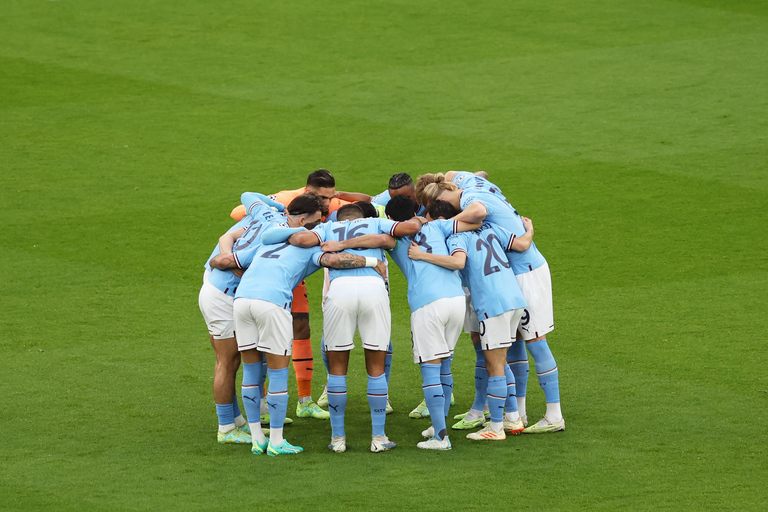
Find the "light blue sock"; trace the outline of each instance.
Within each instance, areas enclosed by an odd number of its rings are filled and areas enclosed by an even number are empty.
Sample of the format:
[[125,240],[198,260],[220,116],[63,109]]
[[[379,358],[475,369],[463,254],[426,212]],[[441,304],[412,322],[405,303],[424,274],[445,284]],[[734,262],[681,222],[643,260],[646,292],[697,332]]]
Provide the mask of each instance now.
[[218,417],[218,424],[221,426],[234,425],[233,404],[229,403],[230,404],[215,404],[216,408],[216,412]]
[[451,398],[453,390],[453,377],[451,368],[453,356],[443,359],[441,363],[440,378],[443,389],[444,399],[445,404],[444,411],[445,416],[448,418],[451,404]]
[[270,414],[270,428],[282,429],[283,427],[287,411],[288,399],[288,381],[289,371],[287,367],[286,368],[274,370],[268,368],[269,384],[267,398],[267,403]]
[[373,436],[385,436],[386,408],[386,404],[388,389],[386,378],[383,374],[376,377],[368,376],[367,396],[371,413],[372,433]]
[[327,386],[328,404],[333,437],[341,437],[345,436],[345,412],[347,401],[347,393],[346,376],[329,374]]
[[260,401],[262,394],[261,386],[262,378],[262,362],[249,364],[243,362],[243,374],[241,390],[241,395],[243,399],[243,403],[249,422],[255,424],[260,422]]
[[524,340],[515,340],[507,351],[507,361],[514,375],[516,387],[516,393],[517,397],[525,397],[527,393],[527,386],[529,371],[529,366],[526,348],[526,344]]
[[266,357],[261,363],[261,370],[260,379],[259,383],[260,399],[266,398],[266,389],[265,385],[268,372],[268,368],[266,362]]
[[473,344],[476,354],[475,379],[475,387],[476,393],[472,409],[480,411],[484,409],[486,403],[487,395],[488,376],[485,359],[481,344]]
[[242,415],[242,413],[239,407],[237,395],[235,394],[234,398],[233,399],[233,405],[232,403],[233,409],[233,414],[234,418],[236,418]]
[[558,369],[555,360],[545,338],[541,340],[533,343],[529,343],[527,347],[533,357],[539,382],[541,387],[544,392],[547,403],[555,403],[560,402]]
[[324,339],[325,338],[321,337],[321,352],[322,360],[326,370],[327,375],[330,375],[330,372],[328,356],[326,351]]
[[505,371],[506,386],[507,392],[505,404],[506,413],[516,412],[518,408],[516,396],[516,388],[515,377],[509,365],[504,365]]
[[384,370],[386,378],[387,384],[389,384],[390,380],[391,367],[393,355],[393,345],[391,339],[390,341],[385,358],[385,366]]
[[489,377],[487,385],[487,396],[491,417],[491,422],[503,422],[504,414],[504,407],[506,399],[506,376],[501,376],[499,377]]
[[429,410],[436,437],[442,440],[446,434],[446,418],[444,414],[445,408],[445,398],[440,378],[440,374],[441,364],[420,363],[420,368],[423,382],[422,387],[427,407]]

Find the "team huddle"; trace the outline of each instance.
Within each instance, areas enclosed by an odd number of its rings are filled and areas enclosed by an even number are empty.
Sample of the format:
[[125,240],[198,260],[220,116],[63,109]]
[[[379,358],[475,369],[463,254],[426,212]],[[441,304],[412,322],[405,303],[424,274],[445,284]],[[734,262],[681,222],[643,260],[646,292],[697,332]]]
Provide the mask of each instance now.
[[[331,420],[331,441],[328,448],[337,453],[346,451],[345,414],[347,399],[347,371],[355,333],[359,331],[368,377],[367,392],[372,425],[371,452],[385,452],[397,446],[386,436],[386,414],[392,411],[389,399],[389,377],[392,357],[391,322],[386,251],[407,278],[414,362],[420,367],[424,400],[409,416],[431,418],[433,424],[421,433],[426,439],[416,445],[420,449],[451,450],[446,424],[453,392],[452,357],[462,329],[470,333],[476,354],[474,403],[469,411],[454,417],[453,430],[480,430],[468,433],[467,439],[503,441],[507,434],[556,432],[566,429],[560,406],[558,370],[545,336],[554,329],[551,281],[548,264],[533,242],[533,224],[519,215],[496,185],[483,173],[456,172],[424,174],[415,182],[405,173],[393,175],[387,190],[375,196],[336,191],[334,178],[326,169],[309,174],[306,187],[269,195],[246,192],[232,215],[238,222],[220,238],[206,265],[199,303],[215,353],[214,388],[220,443],[248,443],[254,454],[283,455],[304,451],[283,438],[283,427],[287,423],[289,363],[293,362],[298,394],[296,416]],[[327,373],[327,385],[316,403],[311,397],[313,358],[305,277],[324,267],[322,354]],[[526,413],[528,351],[534,359],[537,375],[546,399],[546,413],[540,421],[529,426]],[[243,372],[241,392],[247,419],[240,413],[234,380],[242,361]]]

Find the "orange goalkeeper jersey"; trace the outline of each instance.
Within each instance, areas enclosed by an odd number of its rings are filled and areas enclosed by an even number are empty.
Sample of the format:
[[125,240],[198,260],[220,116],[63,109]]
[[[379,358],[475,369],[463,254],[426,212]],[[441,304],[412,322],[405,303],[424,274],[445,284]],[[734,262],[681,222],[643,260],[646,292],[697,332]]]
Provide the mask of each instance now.
[[[306,187],[294,190],[287,190],[278,192],[269,196],[271,198],[287,207],[295,198],[302,194],[306,193]],[[230,216],[237,221],[238,221],[246,216],[246,211],[245,206],[240,205],[232,210]],[[329,207],[329,214],[337,210],[342,206],[350,203],[349,201],[345,201],[337,198],[332,198]]]

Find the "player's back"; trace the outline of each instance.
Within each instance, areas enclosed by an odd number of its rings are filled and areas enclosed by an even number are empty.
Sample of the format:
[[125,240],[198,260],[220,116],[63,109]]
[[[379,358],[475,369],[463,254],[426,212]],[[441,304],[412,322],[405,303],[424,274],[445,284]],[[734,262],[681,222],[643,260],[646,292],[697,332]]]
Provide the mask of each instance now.
[[411,260],[408,256],[408,250],[412,241],[416,243],[422,251],[438,255],[448,255],[448,249],[446,243],[446,238],[455,232],[455,222],[448,220],[435,220],[422,226],[421,230],[411,237],[405,237],[397,241],[396,247],[389,253],[395,262],[404,274],[408,283],[407,297],[411,311],[415,311],[429,303],[439,299],[464,295],[461,285],[461,280],[457,273],[437,265],[418,260]]
[[[313,231],[322,242],[331,241],[342,241],[369,234],[391,234],[398,222],[379,218],[357,218],[359,219],[323,223],[315,227]],[[332,282],[337,277],[363,276],[382,277],[372,268],[340,269],[330,268],[329,277]],[[373,257],[384,262],[386,257],[382,248],[354,248],[344,251],[365,257]]]
[[[517,237],[523,236],[526,232],[523,222],[515,208],[499,194],[478,189],[462,191],[460,202],[462,210],[468,207],[472,202],[479,201],[485,206],[488,213],[485,221],[502,227]],[[510,257],[516,274],[524,273],[539,267],[544,264],[546,260],[533,242],[526,251],[520,252],[513,251]],[[501,245],[506,246],[503,240]]]
[[[254,203],[250,208],[250,214],[243,219],[249,221],[244,232],[235,242],[232,249],[233,252],[241,252],[251,247],[261,243],[261,234],[270,226],[284,220],[283,216],[275,212],[264,203]],[[209,277],[209,282],[217,288],[226,294],[234,297],[241,278],[236,275],[229,270],[213,269]]]
[[484,190],[501,196],[506,202],[506,198],[502,193],[500,188],[487,179],[466,171],[456,171],[452,178],[452,182],[456,184],[461,190],[476,189]]
[[465,266],[461,273],[472,295],[472,301],[480,320],[498,315],[510,310],[525,307],[526,305],[514,274],[507,260],[504,249],[489,223],[484,223],[481,228],[475,231],[452,235],[448,240],[448,247],[452,254],[458,251],[466,252],[467,258]]
[[285,308],[290,309],[294,288],[307,276],[320,268],[318,262],[322,252],[319,247],[307,248],[295,247],[286,242],[281,244],[251,246],[245,250],[234,253],[241,267],[247,267],[236,293],[235,298],[242,298],[259,299],[271,302]]

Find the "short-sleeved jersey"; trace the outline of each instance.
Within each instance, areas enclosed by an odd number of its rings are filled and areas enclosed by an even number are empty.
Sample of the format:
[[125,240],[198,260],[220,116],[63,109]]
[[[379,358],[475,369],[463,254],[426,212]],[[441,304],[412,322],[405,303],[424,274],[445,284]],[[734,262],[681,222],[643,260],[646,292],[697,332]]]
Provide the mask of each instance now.
[[470,291],[473,305],[480,320],[496,316],[511,310],[526,307],[525,301],[514,274],[506,258],[505,250],[490,224],[486,222],[476,231],[455,234],[448,238],[447,243],[451,255],[460,250],[468,255],[465,267],[461,271],[462,276]]
[[268,245],[252,245],[244,250],[233,253],[240,268],[247,267],[235,294],[235,298],[259,299],[270,302],[290,311],[294,288],[305,278],[319,269],[319,258],[323,253],[319,247],[307,248],[301,248],[293,246],[287,243]]
[[453,175],[452,180],[461,190],[474,189],[479,189],[484,190],[503,196],[500,188],[488,180],[476,175],[473,173],[465,171],[458,171]]
[[[235,224],[228,229],[227,233],[241,228],[246,227],[250,224],[251,220],[246,217],[244,217]],[[209,261],[222,252],[221,251],[218,242],[214,249],[209,257],[206,261],[204,267],[209,271],[213,270],[210,266]]]
[[390,199],[391,201],[391,196],[388,189],[378,194],[371,199],[371,204],[385,206],[389,203]]
[[[300,195],[305,194],[307,191],[306,187],[299,188],[301,189],[281,191],[270,195],[269,197],[287,207],[294,199]],[[351,203],[348,201],[342,200],[338,198],[332,198],[328,209],[329,213],[335,212],[337,210],[342,206]]]
[[[369,234],[388,234],[393,236],[394,228],[400,223],[389,219],[373,218],[361,218],[352,220],[322,223],[315,227],[312,231],[318,238],[321,243],[330,240],[341,241]],[[336,277],[347,276],[375,276],[382,277],[372,268],[342,269],[330,268],[329,273],[329,278],[332,282]],[[384,262],[386,257],[383,249],[379,248],[370,249],[366,248],[362,249],[349,249],[344,251],[366,257],[373,257]]]
[[[499,194],[479,189],[468,189],[461,192],[460,200],[461,210],[465,209],[472,203],[478,201],[484,205],[488,213],[485,221],[502,227],[515,236],[523,236],[526,231],[522,220],[516,210]],[[513,267],[513,271],[517,275],[529,272],[545,264],[546,260],[536,247],[535,243],[531,243],[530,247],[526,251],[520,252],[513,251],[510,257]]]
[[415,311],[432,302],[439,299],[464,295],[459,276],[456,272],[444,268],[424,261],[411,260],[408,256],[408,250],[412,241],[419,245],[421,251],[439,255],[448,255],[448,250],[445,239],[456,232],[456,221],[441,219],[426,223],[415,235],[398,240],[396,247],[390,251],[390,255],[406,277],[408,284],[407,297],[411,311]]
[[[233,253],[244,250],[251,246],[260,244],[261,236],[267,227],[285,220],[283,216],[275,212],[265,204],[261,202],[255,202],[249,205],[249,215],[243,220],[250,220],[243,235],[237,239],[233,246]],[[234,297],[236,290],[239,285],[241,278],[237,276],[228,270],[212,269],[209,279],[211,284],[226,294]]]

